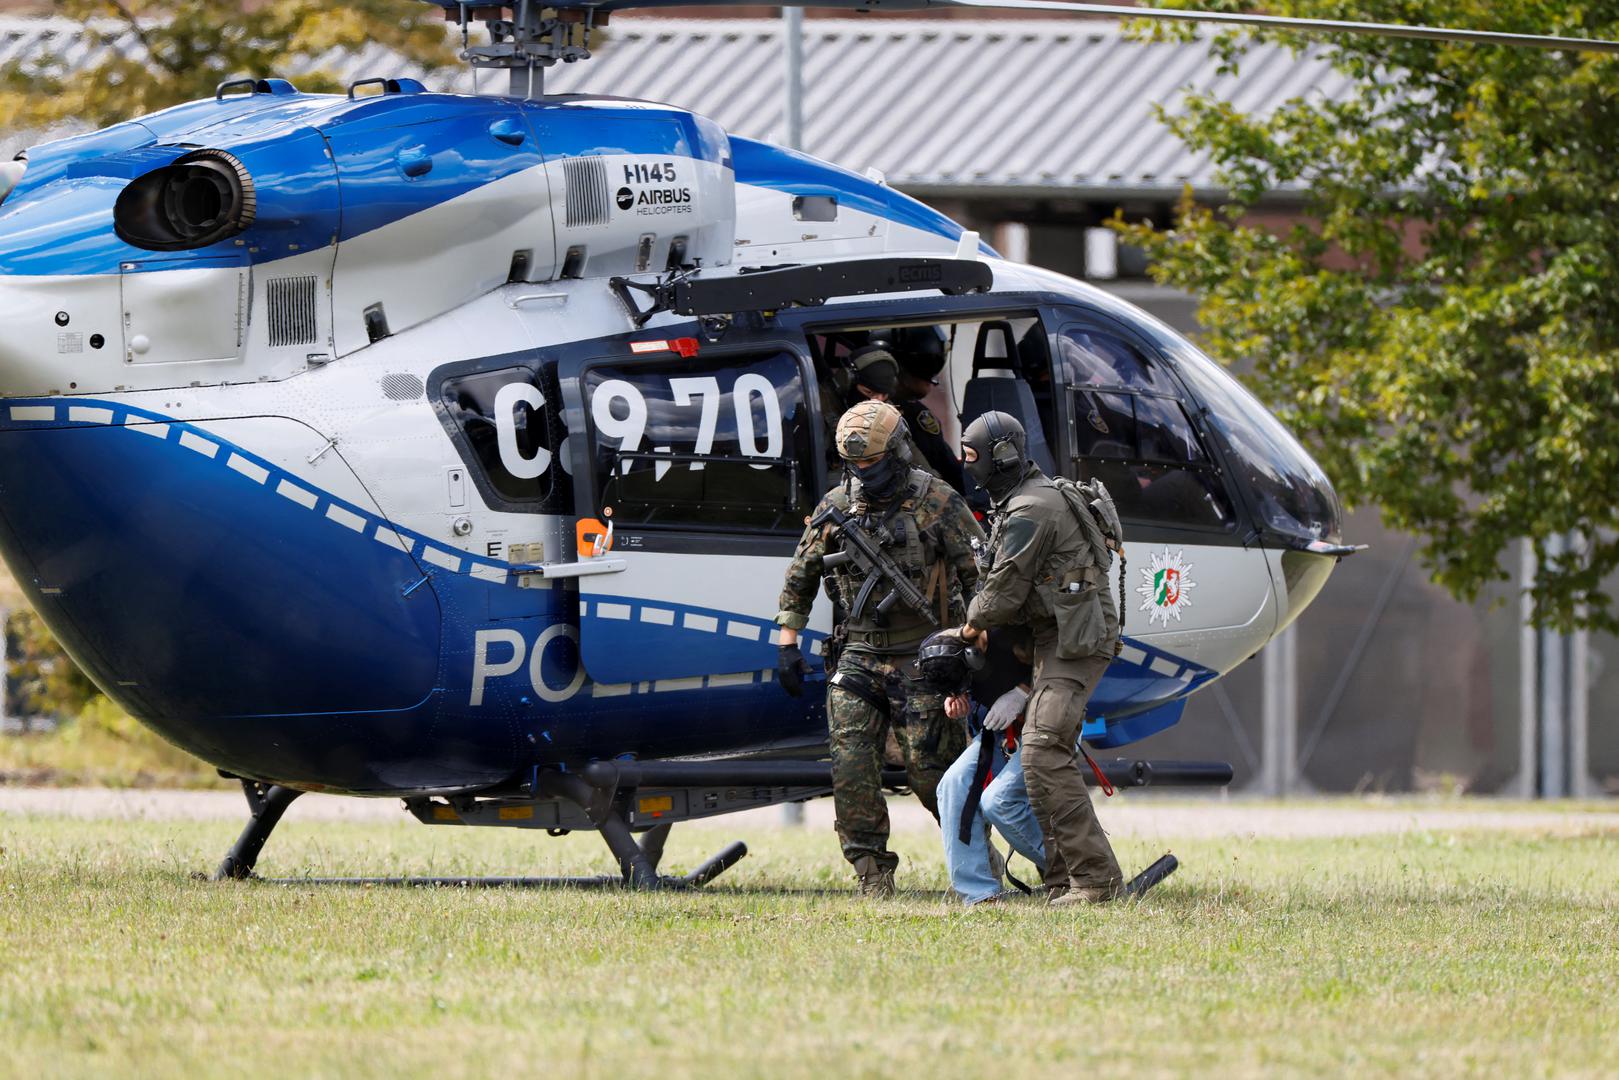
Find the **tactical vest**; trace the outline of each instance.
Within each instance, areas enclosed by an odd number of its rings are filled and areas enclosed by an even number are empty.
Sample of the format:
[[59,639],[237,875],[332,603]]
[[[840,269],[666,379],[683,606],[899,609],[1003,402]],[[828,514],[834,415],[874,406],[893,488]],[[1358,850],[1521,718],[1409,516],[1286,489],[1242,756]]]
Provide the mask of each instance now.
[[[1100,485],[1078,484],[1066,478],[1040,476],[1035,482],[1061,498],[1044,512],[1044,528],[1057,530],[1048,542],[1046,558],[1033,576],[1022,613],[1040,642],[1055,630],[1053,645],[1060,659],[1082,659],[1104,650],[1118,651],[1123,607],[1122,529],[1106,492]],[[1109,590],[1108,573],[1115,549],[1121,557],[1120,599],[1116,606]],[[989,552],[997,551],[1012,514],[999,513],[991,535]]]
[[[924,529],[915,511],[931,485],[931,474],[913,467],[903,493],[890,507],[870,513],[864,523],[888,556],[903,569],[910,581],[936,606],[942,591],[948,589],[948,569],[943,548],[931,530]],[[935,627],[927,618],[904,604],[896,604],[880,626],[876,617],[877,604],[889,591],[879,584],[859,617],[851,615],[867,575],[853,560],[827,572],[827,588],[838,610],[846,646],[879,653],[913,652]],[[829,554],[843,549],[839,528],[830,525],[825,548]],[[843,500],[850,499],[847,486],[837,492]]]

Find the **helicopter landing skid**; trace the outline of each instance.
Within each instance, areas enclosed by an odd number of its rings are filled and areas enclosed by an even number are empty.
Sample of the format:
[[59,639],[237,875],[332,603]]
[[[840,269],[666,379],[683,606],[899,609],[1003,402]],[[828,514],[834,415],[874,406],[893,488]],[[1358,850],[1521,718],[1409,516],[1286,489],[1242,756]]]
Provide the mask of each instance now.
[[[619,864],[620,874],[579,877],[410,877],[261,879],[286,884],[375,885],[467,887],[564,888],[625,888],[641,890],[690,890],[704,886],[747,855],[746,845],[740,841],[731,843],[687,875],[661,875],[658,870],[672,823],[653,825],[638,842],[631,829],[626,808],[616,792],[592,786],[576,776],[552,774],[542,780],[549,793],[576,804],[592,820]],[[214,881],[259,879],[253,870],[263,846],[291,803],[303,793],[299,790],[245,779],[241,781],[251,816],[239,837],[212,876]]]

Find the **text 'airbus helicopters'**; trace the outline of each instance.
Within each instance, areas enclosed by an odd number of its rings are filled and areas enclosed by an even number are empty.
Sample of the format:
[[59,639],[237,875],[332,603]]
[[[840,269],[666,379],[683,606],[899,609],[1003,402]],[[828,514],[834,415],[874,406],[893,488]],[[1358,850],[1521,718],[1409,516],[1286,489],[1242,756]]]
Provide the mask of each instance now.
[[[660,0],[443,6],[453,22],[487,24],[491,43],[467,47],[470,62],[512,72],[507,96],[436,95],[410,79],[367,79],[344,96],[304,94],[274,77],[224,83],[215,97],[31,150],[0,169],[0,548],[31,601],[77,662],[122,708],[245,784],[253,818],[219,873],[245,876],[285,806],[302,790],[400,797],[423,822],[602,830],[628,883],[651,886],[669,823],[827,793],[821,693],[792,700],[774,686],[777,594],[803,520],[831,479],[823,391],[860,344],[923,333],[943,343],[953,407],[965,422],[993,408],[1020,418],[1043,470],[1106,481],[1129,530],[1134,594],[1125,649],[1093,697],[1088,742],[1120,748],[1178,721],[1186,697],[1252,655],[1310,603],[1343,553],[1340,506],[1324,473],[1271,415],[1191,343],[1139,310],[1071,279],[1005,261],[951,220],[881,183],[656,103],[538,93],[546,65],[587,56],[588,33],[619,8],[672,6]],[[1132,9],[1123,14],[1503,43],[1611,49],[1611,43]],[[1230,770],[1119,761],[1107,764],[1115,782],[1221,781]],[[1121,15],[1120,9],[1025,0],[959,0],[949,5]],[[805,637],[816,655],[831,624],[824,598]],[[683,881],[704,882],[742,855],[736,845]]]

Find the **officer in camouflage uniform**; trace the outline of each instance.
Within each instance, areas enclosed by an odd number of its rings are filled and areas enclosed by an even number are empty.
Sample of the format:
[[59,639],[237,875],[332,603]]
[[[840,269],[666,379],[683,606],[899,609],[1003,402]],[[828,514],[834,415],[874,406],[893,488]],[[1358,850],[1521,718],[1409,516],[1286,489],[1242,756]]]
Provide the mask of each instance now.
[[990,563],[961,634],[972,642],[988,627],[1027,626],[1033,638],[1034,683],[1026,704],[1022,756],[1028,792],[1042,830],[1047,861],[1045,879],[1052,904],[1099,902],[1116,898],[1122,885],[1122,873],[1089,796],[1075,751],[1088,699],[1114,656],[1120,632],[1116,605],[1107,581],[1108,564],[1096,556],[1108,554],[1093,519],[1080,520],[1061,491],[1026,456],[1026,435],[1020,423],[1007,413],[990,412],[974,421],[963,434],[964,468],[993,498],[996,512],[990,540]]
[[[889,820],[881,784],[882,748],[891,729],[901,749],[912,789],[935,817],[937,781],[967,745],[963,724],[945,718],[943,696],[922,691],[908,670],[922,641],[938,626],[958,625],[979,576],[971,545],[984,536],[959,494],[931,474],[912,466],[899,438],[903,420],[892,405],[868,400],[847,411],[836,427],[836,446],[845,464],[845,481],[830,491],[815,509],[787,573],[776,622],[782,627],[778,676],[787,693],[799,696],[808,669],[797,643],[823,578],[841,619],[828,649],[829,679],[827,706],[837,827],[844,854],[857,873],[863,895],[892,896],[897,856],[887,850]],[[932,618],[899,602],[883,617],[876,609],[891,587],[879,583],[862,610],[854,610],[866,575],[853,559],[825,569],[823,559],[846,550],[842,529],[822,516],[831,505],[858,522],[923,595]]]

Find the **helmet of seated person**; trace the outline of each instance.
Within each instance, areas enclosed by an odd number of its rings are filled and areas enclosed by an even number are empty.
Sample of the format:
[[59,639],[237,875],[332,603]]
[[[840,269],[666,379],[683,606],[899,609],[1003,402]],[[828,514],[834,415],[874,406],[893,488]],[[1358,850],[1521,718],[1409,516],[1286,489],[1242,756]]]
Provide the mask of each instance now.
[[897,389],[899,377],[899,367],[894,354],[883,344],[869,344],[851,352],[848,361],[854,376],[852,380],[854,392],[851,403],[867,399],[886,400],[894,395]]
[[953,695],[967,692],[971,685],[973,676],[984,667],[985,658],[977,648],[968,644],[956,629],[935,632],[927,637],[920,646],[916,663],[920,683],[930,692],[946,695]]
[[897,328],[890,334],[890,347],[897,361],[899,370],[899,396],[906,399],[918,399],[925,396],[938,382],[938,377],[947,363],[947,350],[942,328],[935,326]]

